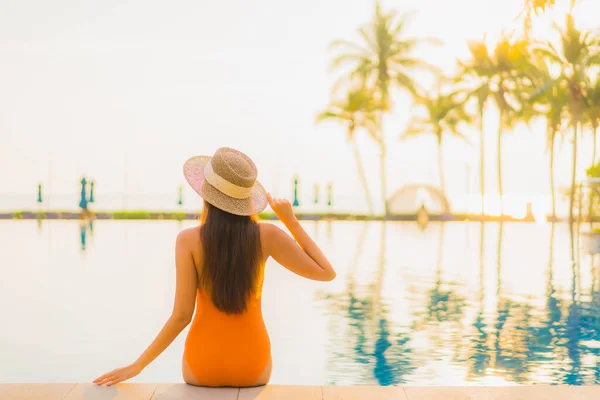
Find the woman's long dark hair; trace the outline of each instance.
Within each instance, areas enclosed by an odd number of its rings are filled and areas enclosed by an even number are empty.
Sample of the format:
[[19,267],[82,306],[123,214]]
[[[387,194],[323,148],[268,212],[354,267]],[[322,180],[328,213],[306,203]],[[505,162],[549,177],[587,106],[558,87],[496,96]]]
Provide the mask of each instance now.
[[203,250],[203,263],[199,277],[200,287],[209,294],[213,303],[217,309],[228,314],[241,314],[246,310],[248,301],[257,288],[257,282],[259,278],[262,259],[259,227],[255,217],[235,215],[219,209],[205,201],[201,217],[201,227],[200,232]]

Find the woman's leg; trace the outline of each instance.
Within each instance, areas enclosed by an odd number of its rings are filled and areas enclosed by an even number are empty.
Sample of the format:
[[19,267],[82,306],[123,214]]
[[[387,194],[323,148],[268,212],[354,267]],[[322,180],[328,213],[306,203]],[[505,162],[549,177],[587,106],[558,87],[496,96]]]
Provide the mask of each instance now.
[[272,357],[270,357],[268,362],[262,373],[253,386],[257,386],[266,385],[269,381],[271,376],[272,368]]
[[[191,370],[184,356],[182,358],[182,376],[185,383],[196,386],[205,386],[200,383],[194,375]],[[272,368],[272,358],[270,357],[268,362],[261,374],[254,384],[249,386],[259,386],[266,385],[269,381],[271,376]]]
[[191,385],[198,386],[202,386],[201,384],[194,375],[191,370],[186,360],[184,355],[182,358],[182,374],[184,382]]

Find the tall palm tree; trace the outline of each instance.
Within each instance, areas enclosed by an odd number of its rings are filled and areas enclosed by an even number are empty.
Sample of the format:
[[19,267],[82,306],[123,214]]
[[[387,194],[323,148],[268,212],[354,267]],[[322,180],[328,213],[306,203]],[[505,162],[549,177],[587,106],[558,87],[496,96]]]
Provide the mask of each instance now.
[[[587,90],[586,103],[585,101],[584,114],[585,122],[590,125],[592,132],[592,160],[591,165],[592,167],[596,165],[597,142],[597,133],[600,122],[600,74],[599,74],[595,81],[591,82]],[[596,195],[595,191],[593,190],[589,192],[588,219],[591,225],[593,219],[593,212]]]
[[581,124],[585,107],[586,95],[589,80],[587,75],[590,67],[600,64],[600,41],[589,32],[584,33],[576,29],[573,16],[569,13],[566,18],[566,28],[560,29],[555,23],[555,28],[560,34],[560,49],[556,48],[551,42],[534,49],[541,56],[547,58],[550,63],[560,67],[560,75],[549,83],[550,87],[558,85],[566,88],[568,95],[568,106],[573,133],[573,162],[571,180],[569,221],[574,222],[574,212],[573,207],[575,199],[578,140],[578,134]]
[[539,115],[545,118],[547,135],[546,148],[549,153],[549,178],[551,195],[552,211],[551,217],[553,222],[556,221],[556,198],[554,176],[554,163],[556,139],[562,132],[563,123],[568,101],[568,95],[566,90],[562,85],[552,85],[552,75],[548,65],[543,58],[536,60],[537,70],[536,72],[537,80],[533,89],[533,93],[529,96],[527,104],[529,104],[535,114]]
[[502,163],[502,138],[506,130],[511,130],[517,122],[525,116],[526,120],[530,115],[523,109],[521,92],[525,89],[533,86],[533,80],[532,75],[536,72],[529,60],[528,49],[529,43],[524,40],[513,42],[505,36],[495,47],[492,60],[494,65],[492,78],[493,84],[493,93],[492,97],[499,113],[499,121],[497,137],[497,163],[498,187],[500,199],[501,215],[504,215]]
[[379,102],[380,108],[378,114],[378,129],[374,137],[380,148],[381,192],[386,215],[387,211],[386,147],[383,131],[383,114],[391,110],[390,90],[394,87],[403,89],[410,94],[416,93],[417,86],[410,74],[416,69],[433,69],[421,59],[413,56],[414,49],[424,42],[419,39],[406,37],[406,30],[409,19],[408,14],[400,14],[395,11],[383,11],[377,0],[373,20],[358,30],[361,40],[360,44],[345,40],[339,40],[332,43],[332,49],[339,53],[331,63],[336,70],[350,65],[351,71],[349,75],[350,80],[359,79],[366,86],[374,89],[374,94]]
[[592,166],[596,164],[597,142],[597,132],[600,125],[600,73],[595,81],[588,87],[587,91],[586,102],[584,110],[585,117],[592,129],[593,140],[592,157]]
[[436,139],[438,151],[438,163],[440,184],[443,195],[446,195],[443,162],[443,138],[447,135],[451,135],[468,143],[468,139],[459,129],[462,123],[471,123],[471,118],[466,112],[464,108],[464,102],[457,101],[455,94],[442,94],[438,89],[438,93],[434,96],[429,95],[417,96],[415,101],[416,105],[424,111],[424,115],[414,115],[409,121],[406,131],[401,135],[401,139],[406,139],[422,135],[434,135]]
[[347,140],[352,144],[354,155],[357,165],[359,175],[365,192],[365,196],[370,213],[373,215],[374,211],[373,203],[356,139],[356,134],[358,130],[362,128],[372,137],[375,135],[377,122],[376,117],[376,112],[379,108],[378,103],[374,98],[372,91],[362,87],[352,89],[347,93],[346,98],[341,101],[333,101],[326,109],[317,115],[316,122],[319,123],[326,120],[334,120],[339,122],[346,126],[347,132]]
[[492,54],[490,54],[484,42],[470,42],[471,59],[460,64],[461,69],[457,79],[467,97],[472,97],[476,99],[481,133],[480,142],[480,175],[482,202],[482,211],[484,207],[484,146],[483,117],[485,105],[488,100],[492,100],[499,112],[499,126],[497,138],[497,158],[498,188],[501,201],[501,214],[503,214],[502,146],[502,137],[504,132],[514,126],[522,109],[520,92],[525,87],[531,86],[531,76],[533,71],[528,60],[526,40],[512,41],[505,36],[496,46]]
[[491,80],[493,69],[493,63],[489,55],[486,44],[482,41],[472,41],[468,42],[471,57],[468,61],[464,62],[459,61],[460,72],[455,79],[456,83],[462,87],[467,98],[474,98],[476,102],[477,114],[479,126],[480,138],[480,161],[479,159],[480,174],[481,215],[485,215],[485,152],[484,129],[484,112],[486,104],[491,94]]
[[554,177],[554,160],[556,139],[562,128],[562,122],[566,104],[567,104],[567,95],[563,89],[557,86],[556,85],[549,93],[547,97],[549,107],[546,113],[547,129],[547,147],[550,154],[549,160],[549,167],[550,183],[552,207],[552,220],[556,221],[556,199]]

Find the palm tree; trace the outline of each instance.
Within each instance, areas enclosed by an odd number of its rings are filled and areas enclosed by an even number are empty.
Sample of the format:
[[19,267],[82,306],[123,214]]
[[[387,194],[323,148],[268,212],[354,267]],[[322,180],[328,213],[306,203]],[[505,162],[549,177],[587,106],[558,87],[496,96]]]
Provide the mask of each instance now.
[[575,198],[576,182],[577,150],[578,134],[584,113],[587,88],[589,80],[587,76],[590,67],[600,64],[600,41],[589,33],[583,33],[576,28],[573,17],[570,13],[566,19],[566,26],[564,30],[555,25],[560,34],[560,51],[550,43],[535,49],[538,55],[546,58],[551,63],[560,67],[560,75],[549,83],[548,87],[563,86],[567,91],[568,105],[573,133],[573,162],[571,180],[569,222],[574,220],[573,206]]
[[[584,116],[586,123],[590,125],[592,130],[593,143],[592,144],[592,160],[591,165],[592,167],[596,165],[597,142],[597,133],[600,122],[600,73],[594,82],[590,83],[587,92],[586,101],[584,111]],[[593,211],[596,194],[593,189],[589,194],[588,218],[591,225],[593,219]]]
[[[526,35],[529,35],[532,27],[532,21],[534,14],[537,15],[543,13],[556,4],[556,0],[524,0],[524,6],[522,11],[520,15],[523,15],[524,28]],[[578,0],[568,0],[570,3],[571,12]]]
[[[361,39],[361,44],[345,40],[339,40],[332,43],[332,48],[341,53],[332,61],[332,66],[337,69],[350,65],[351,71],[349,75],[350,81],[360,80],[365,86],[373,89],[380,106],[378,114],[378,129],[374,137],[380,148],[381,192],[386,215],[387,211],[386,147],[383,131],[383,114],[391,110],[390,89],[396,87],[403,89],[410,94],[416,93],[417,86],[410,74],[415,69],[434,69],[419,58],[413,57],[413,50],[421,44],[423,40],[407,37],[405,33],[409,18],[394,11],[384,12],[378,1],[376,3],[374,20],[357,30]],[[347,81],[349,76],[345,76],[342,81]]]
[[597,139],[597,132],[600,125],[600,73],[595,81],[588,87],[584,112],[586,118],[592,129],[593,140],[592,159],[591,166],[596,165]]
[[517,122],[524,118],[528,119],[529,115],[522,105],[522,91],[532,86],[535,70],[529,60],[528,51],[529,43],[523,40],[514,42],[505,37],[495,47],[492,60],[494,65],[492,77],[493,85],[493,99],[499,113],[499,124],[497,138],[497,161],[498,187],[500,199],[501,215],[504,215],[503,200],[502,155],[502,137],[506,130],[512,129]]
[[546,11],[548,9],[555,4],[556,0],[524,0],[524,6],[521,12],[523,19],[525,34],[529,36],[532,26],[532,21],[534,14],[536,15]]
[[471,55],[471,59],[466,62],[459,62],[460,71],[455,80],[461,86],[466,87],[463,90],[467,98],[474,98],[476,102],[480,136],[480,182],[481,204],[481,215],[483,216],[485,212],[485,153],[484,130],[484,114],[485,106],[491,94],[491,79],[493,68],[493,64],[489,55],[486,44],[482,41],[470,41],[468,44]]
[[537,81],[533,93],[529,96],[528,103],[535,113],[544,117],[546,121],[547,138],[546,145],[549,156],[549,169],[550,185],[552,208],[552,222],[556,221],[556,198],[554,176],[554,166],[555,148],[557,136],[561,133],[565,111],[568,101],[568,94],[564,87],[557,85],[552,85],[552,76],[548,64],[542,59],[536,60],[537,68]]
[[556,199],[554,177],[554,165],[555,147],[557,135],[561,132],[562,124],[562,119],[567,101],[567,95],[564,90],[557,86],[552,89],[548,94],[547,98],[549,107],[546,113],[547,129],[547,147],[550,154],[549,168],[552,209],[552,220],[556,221]]
[[480,171],[482,203],[482,211],[484,207],[483,197],[484,193],[484,147],[483,116],[485,104],[488,99],[492,99],[499,113],[499,126],[497,138],[497,158],[498,186],[501,203],[501,214],[503,215],[502,147],[502,137],[505,130],[512,128],[519,119],[519,115],[522,111],[521,98],[520,92],[526,87],[531,86],[533,70],[530,65],[527,54],[527,42],[523,40],[514,42],[505,36],[496,46],[493,53],[490,55],[484,42],[469,42],[472,59],[465,63],[461,63],[461,71],[457,79],[462,85],[468,87],[462,90],[468,97],[476,97],[481,134],[480,145]]
[[438,93],[434,96],[427,95],[421,96],[417,96],[415,102],[418,107],[424,110],[425,115],[415,115],[409,121],[406,131],[402,134],[401,139],[406,139],[420,135],[426,134],[435,136],[438,149],[438,163],[440,183],[442,193],[446,196],[443,162],[443,138],[447,135],[451,135],[468,143],[467,137],[459,130],[461,123],[470,123],[471,119],[464,109],[464,102],[458,102],[454,94],[444,95],[438,89]]
[[365,192],[365,196],[370,213],[374,214],[373,203],[360,154],[356,140],[356,134],[358,129],[362,128],[373,137],[376,127],[376,112],[379,107],[373,96],[372,92],[362,87],[348,91],[346,98],[342,101],[331,103],[326,110],[317,115],[316,123],[326,120],[335,120],[345,125],[347,130],[347,140],[352,144],[354,155],[357,165],[359,175]]

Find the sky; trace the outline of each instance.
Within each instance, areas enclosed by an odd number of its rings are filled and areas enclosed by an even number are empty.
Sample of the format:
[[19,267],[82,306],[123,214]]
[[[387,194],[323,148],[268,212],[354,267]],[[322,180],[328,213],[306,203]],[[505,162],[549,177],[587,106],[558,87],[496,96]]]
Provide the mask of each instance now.
[[[334,184],[334,204],[338,210],[367,211],[354,157],[343,127],[333,122],[315,125],[315,115],[328,104],[335,75],[328,66],[333,54],[329,46],[334,39],[356,39],[356,29],[368,22],[374,12],[373,0],[308,0],[292,3],[273,0],[171,1],[56,1],[0,0],[0,210],[35,206],[37,183],[43,184],[47,207],[76,208],[82,174],[96,181],[97,208],[175,208],[178,186],[185,183],[181,167],[188,157],[211,154],[221,146],[234,147],[248,154],[258,164],[260,181],[276,196],[291,197],[293,175],[299,175],[301,203],[310,209],[314,185]],[[440,38],[444,45],[419,49],[417,55],[451,73],[456,59],[468,56],[467,41],[485,38],[490,45],[504,32],[520,24],[515,21],[523,0],[414,0],[392,1],[383,1],[384,8],[414,12],[408,36]],[[511,213],[523,212],[527,200],[543,211],[548,207],[548,155],[545,151],[545,126],[540,123],[505,134],[503,173],[506,196]],[[389,194],[409,183],[438,183],[436,142],[426,137],[401,142],[399,138],[413,110],[405,95],[395,96],[393,112],[385,121]],[[478,135],[474,129],[466,129],[471,145],[449,138],[444,147],[444,163],[449,198],[456,210],[478,203]],[[497,184],[495,135],[497,114],[490,108],[486,115],[486,181],[490,203],[494,203]],[[380,204],[378,147],[362,134],[358,140],[374,199]],[[569,184],[571,166],[570,145],[566,141],[557,152],[556,175],[558,187]],[[586,0],[576,10],[577,23],[583,28],[598,27],[593,18],[600,10],[600,4]],[[588,138],[581,145],[578,177],[582,177],[592,155]],[[536,34],[550,37],[549,20],[562,18],[559,10],[537,23]],[[191,189],[185,187],[185,206],[194,208],[201,203]]]

